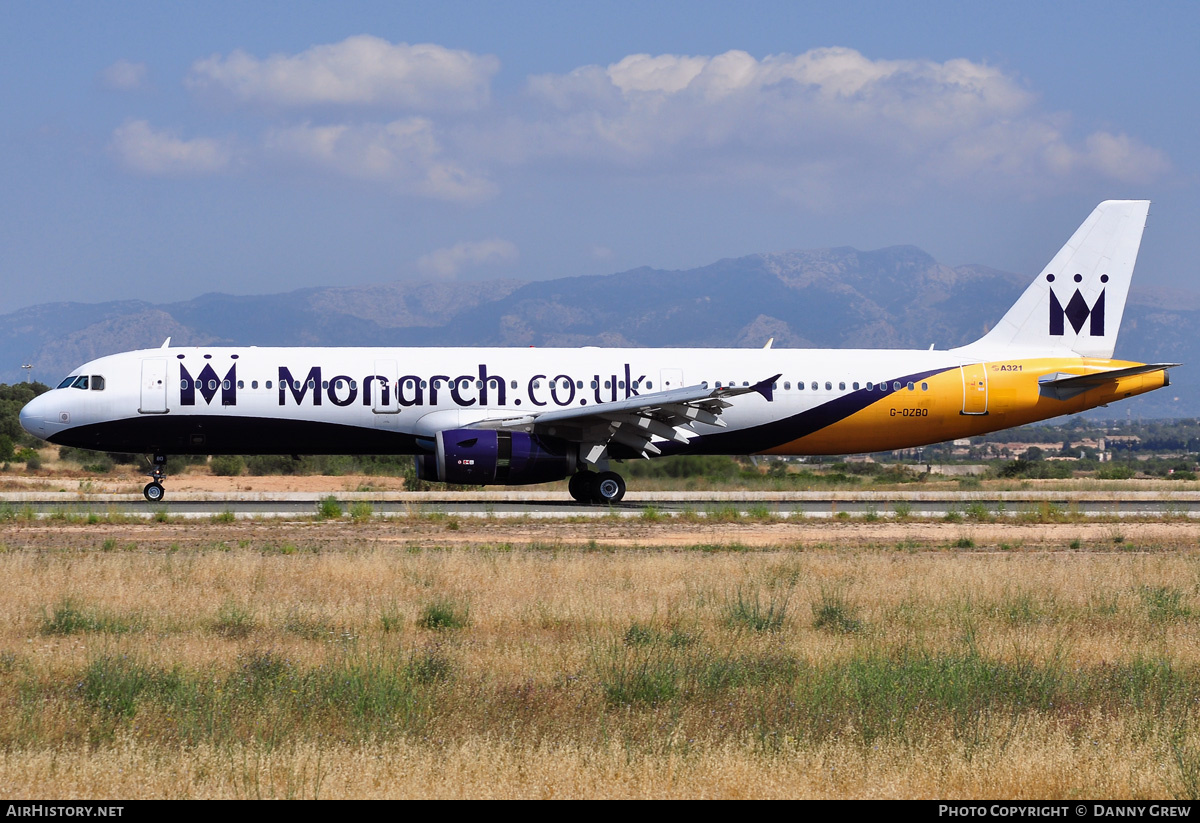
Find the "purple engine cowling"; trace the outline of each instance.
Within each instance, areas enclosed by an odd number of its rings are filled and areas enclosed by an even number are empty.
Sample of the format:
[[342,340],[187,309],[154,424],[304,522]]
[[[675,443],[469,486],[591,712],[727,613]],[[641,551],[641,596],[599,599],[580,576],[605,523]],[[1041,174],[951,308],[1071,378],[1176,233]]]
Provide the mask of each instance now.
[[558,480],[575,473],[577,462],[577,451],[575,445],[555,438],[541,437],[530,433],[489,430],[458,429],[438,432],[436,436],[436,453],[416,456],[417,473],[420,479],[468,485],[513,484],[533,484]]

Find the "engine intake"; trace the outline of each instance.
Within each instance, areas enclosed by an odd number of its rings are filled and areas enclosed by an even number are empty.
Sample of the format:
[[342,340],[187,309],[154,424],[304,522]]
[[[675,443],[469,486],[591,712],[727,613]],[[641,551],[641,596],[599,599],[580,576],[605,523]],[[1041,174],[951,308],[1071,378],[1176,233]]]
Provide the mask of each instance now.
[[525,433],[490,430],[457,429],[437,432],[435,454],[416,456],[417,473],[420,479],[468,485],[511,485],[543,483],[561,479],[574,474],[577,463],[577,453],[574,445],[562,440]]

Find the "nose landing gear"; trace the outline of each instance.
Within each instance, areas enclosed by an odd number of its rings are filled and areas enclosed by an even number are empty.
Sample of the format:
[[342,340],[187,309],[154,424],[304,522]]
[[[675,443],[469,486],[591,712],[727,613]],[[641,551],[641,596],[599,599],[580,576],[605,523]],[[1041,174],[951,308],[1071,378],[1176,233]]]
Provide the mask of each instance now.
[[146,473],[152,480],[143,488],[143,493],[146,500],[152,503],[161,502],[165,496],[165,491],[163,485],[165,478],[165,467],[166,455],[154,454],[152,460],[152,470]]

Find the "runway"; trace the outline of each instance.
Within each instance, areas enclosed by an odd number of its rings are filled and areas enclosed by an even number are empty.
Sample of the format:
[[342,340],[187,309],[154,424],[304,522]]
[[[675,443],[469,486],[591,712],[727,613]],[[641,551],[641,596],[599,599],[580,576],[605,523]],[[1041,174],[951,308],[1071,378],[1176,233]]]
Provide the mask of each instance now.
[[631,492],[616,506],[577,504],[561,492],[500,490],[479,492],[239,492],[235,493],[169,492],[163,503],[150,504],[139,494],[88,494],[68,492],[0,492],[0,519],[105,516],[195,518],[309,518],[331,508],[323,502],[332,497],[344,517],[352,514],[393,517],[452,515],[466,517],[521,517],[544,518],[686,516],[725,518],[737,516],[792,518],[924,518],[1014,516],[1154,517],[1173,516],[1200,517],[1200,492],[1190,491],[856,491],[753,492],[747,491],[663,492]]

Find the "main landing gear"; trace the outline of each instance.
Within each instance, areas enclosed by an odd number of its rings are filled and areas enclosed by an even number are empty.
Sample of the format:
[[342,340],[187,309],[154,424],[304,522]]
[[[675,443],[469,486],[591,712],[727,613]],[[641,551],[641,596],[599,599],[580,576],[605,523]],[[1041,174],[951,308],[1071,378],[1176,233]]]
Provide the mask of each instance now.
[[148,502],[154,503],[161,502],[165,496],[165,491],[163,485],[165,478],[166,455],[154,454],[152,460],[152,470],[146,473],[152,480],[143,488],[143,493]]
[[577,502],[610,504],[620,502],[626,491],[626,483],[620,475],[611,471],[597,473],[589,470],[584,470],[577,473],[570,479],[568,488],[571,495]]

